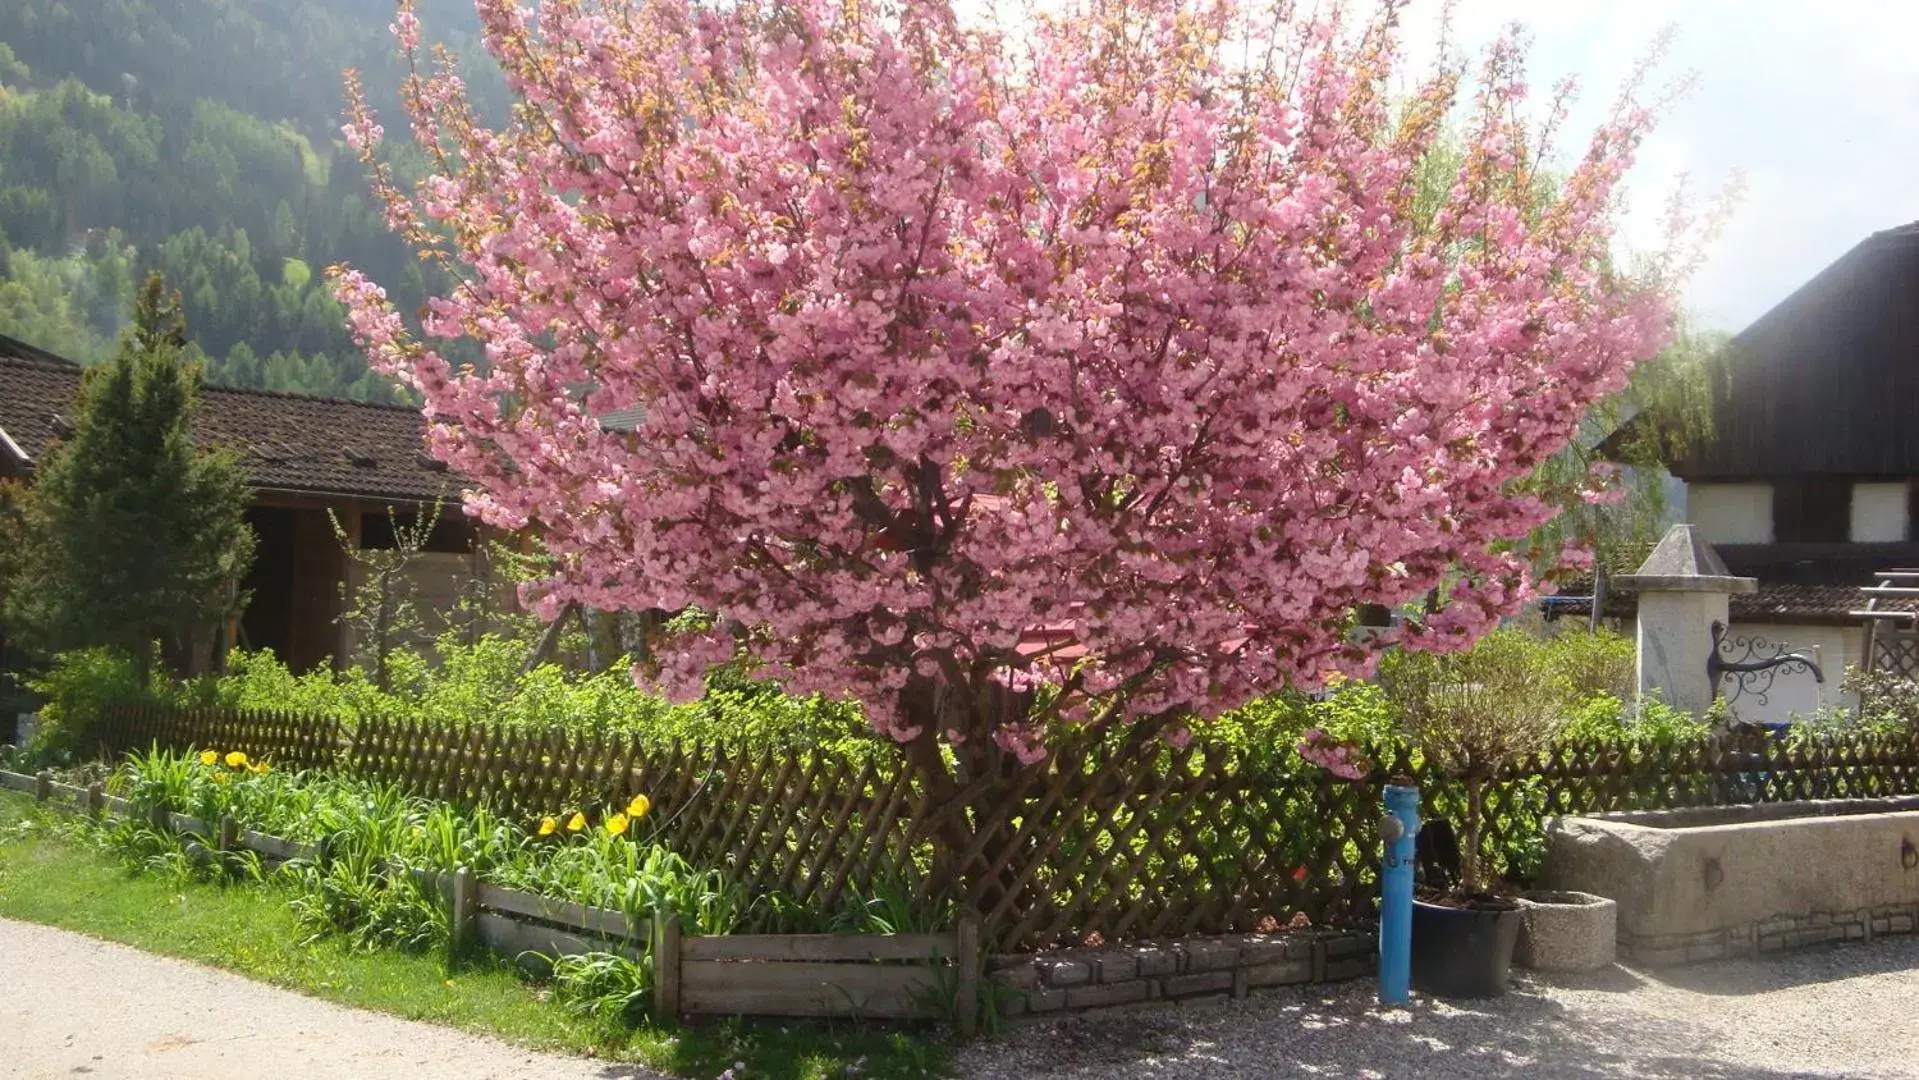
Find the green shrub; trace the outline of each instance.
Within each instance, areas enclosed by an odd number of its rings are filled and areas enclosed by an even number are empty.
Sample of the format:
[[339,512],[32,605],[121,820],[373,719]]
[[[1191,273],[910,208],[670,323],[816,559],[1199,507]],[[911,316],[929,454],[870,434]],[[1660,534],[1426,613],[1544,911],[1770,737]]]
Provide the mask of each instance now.
[[116,704],[156,700],[164,696],[164,690],[143,682],[139,665],[133,658],[106,648],[91,648],[60,653],[44,674],[27,682],[30,688],[45,699],[31,747],[27,748],[37,763],[63,763],[83,758],[94,749],[97,731],[106,708]]
[[699,701],[677,705],[635,687],[624,663],[599,674],[584,674],[546,663],[522,675],[524,644],[489,635],[470,645],[449,634],[435,648],[440,663],[430,664],[418,653],[402,650],[389,654],[390,691],[382,691],[358,668],[337,673],[326,667],[295,675],[270,651],[231,653],[225,675],[202,679],[179,692],[183,699],[202,704],[336,716],[350,729],[369,717],[404,717],[445,724],[489,723],[530,730],[562,729],[584,735],[637,734],[651,741],[724,741],[735,746],[818,746],[859,754],[884,746],[865,724],[857,703],[788,696],[775,685],[722,669],[709,678],[709,692]]

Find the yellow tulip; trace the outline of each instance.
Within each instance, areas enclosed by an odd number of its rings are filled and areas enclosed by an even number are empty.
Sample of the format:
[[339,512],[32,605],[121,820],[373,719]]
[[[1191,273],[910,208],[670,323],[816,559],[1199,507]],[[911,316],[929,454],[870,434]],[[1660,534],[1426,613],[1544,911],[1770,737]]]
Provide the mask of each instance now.
[[220,755],[214,750],[206,750],[201,753],[200,758],[202,764],[210,766],[216,764],[219,760]]
[[629,820],[626,814],[615,813],[604,822],[604,828],[609,835],[618,836],[626,832],[629,824]]
[[256,775],[267,773],[270,769],[270,765],[263,762],[252,764],[248,766],[248,771]]
[[577,832],[585,828],[586,824],[586,819],[583,812],[577,812],[566,822],[567,831]]
[[541,819],[538,828],[538,835],[542,837],[549,836],[558,830],[558,822],[553,816],[546,816]]
[[242,752],[236,750],[228,753],[225,757],[225,761],[228,766],[232,768],[239,768],[244,767],[247,763],[247,756]]
[[626,813],[629,817],[637,819],[643,817],[650,811],[651,805],[650,799],[644,794],[634,796],[627,808]]

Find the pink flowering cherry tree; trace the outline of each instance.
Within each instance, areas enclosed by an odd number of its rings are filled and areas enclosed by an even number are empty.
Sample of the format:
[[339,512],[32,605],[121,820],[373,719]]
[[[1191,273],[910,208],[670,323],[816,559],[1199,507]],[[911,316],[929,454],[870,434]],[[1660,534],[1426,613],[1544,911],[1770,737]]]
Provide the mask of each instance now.
[[[420,56],[418,20],[404,1],[394,29],[416,70],[402,90],[429,173],[405,185],[383,164],[382,129],[354,88],[347,136],[370,167],[390,221],[458,282],[421,312],[417,336],[364,275],[336,267],[335,284],[373,366],[405,379],[423,397],[432,453],[471,480],[466,509],[496,528],[538,530],[560,570],[531,593],[540,605],[685,612],[634,675],[671,693],[696,694],[708,665],[743,654],[793,691],[853,695],[938,786],[1042,759],[1055,732],[1111,725],[1169,738],[1264,691],[1363,671],[1392,639],[1439,650],[1462,646],[1534,595],[1537,557],[1515,546],[1555,510],[1525,483],[1668,332],[1673,262],[1624,272],[1610,252],[1619,183],[1651,117],[1630,95],[1548,184],[1540,129],[1564,118],[1564,93],[1528,124],[1522,52],[1513,38],[1406,83],[1391,6],[1369,21],[1301,22],[1231,0],[1075,0],[1004,29],[962,21],[944,0],[785,0],[724,5],[671,0],[477,0],[487,45],[519,99],[503,128],[476,122],[450,61]],[[1347,631],[1357,604],[1417,605],[1398,633],[1357,644]],[[485,366],[453,368],[440,343],[464,337],[484,343]],[[596,418],[639,407],[637,430],[609,430]]]

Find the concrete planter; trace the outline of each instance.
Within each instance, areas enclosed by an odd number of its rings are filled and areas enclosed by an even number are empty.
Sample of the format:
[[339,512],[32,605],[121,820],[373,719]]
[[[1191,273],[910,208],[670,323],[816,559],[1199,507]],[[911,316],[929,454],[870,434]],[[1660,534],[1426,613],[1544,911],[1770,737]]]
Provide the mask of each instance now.
[[1521,928],[1513,960],[1522,967],[1541,971],[1586,972],[1606,969],[1614,963],[1617,931],[1617,904],[1611,899],[1576,891],[1539,891],[1526,894],[1520,898]]

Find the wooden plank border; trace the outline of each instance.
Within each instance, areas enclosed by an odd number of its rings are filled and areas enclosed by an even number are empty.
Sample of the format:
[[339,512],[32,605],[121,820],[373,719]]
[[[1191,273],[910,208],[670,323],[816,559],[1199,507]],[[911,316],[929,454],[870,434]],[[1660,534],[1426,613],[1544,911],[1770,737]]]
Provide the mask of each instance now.
[[[655,960],[655,1010],[665,1019],[687,1014],[890,1019],[927,1019],[947,1014],[944,993],[956,993],[951,1015],[963,1035],[976,1029],[979,973],[979,925],[969,918],[952,932],[887,935],[800,934],[684,936],[677,916],[637,926],[622,913],[481,883],[464,865],[451,873],[394,865],[391,869],[412,879],[420,888],[441,894],[449,907],[456,951],[473,940],[508,956],[535,975],[549,975],[555,958],[608,951],[642,962],[650,948]],[[275,860],[321,858],[323,847],[243,828],[231,816],[214,825],[190,815],[166,812],[163,825],[185,838],[190,852],[204,858],[208,842],[222,849],[241,847]],[[54,792],[72,797],[75,812],[131,815],[130,800],[105,794],[98,784],[88,788],[53,783],[48,775],[31,776],[0,770],[0,788],[19,790],[45,802]]]

